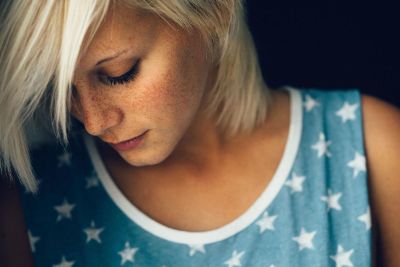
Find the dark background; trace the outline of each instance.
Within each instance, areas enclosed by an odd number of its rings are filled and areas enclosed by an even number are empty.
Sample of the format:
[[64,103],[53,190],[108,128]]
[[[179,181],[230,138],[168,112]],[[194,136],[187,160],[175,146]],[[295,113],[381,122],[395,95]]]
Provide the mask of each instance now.
[[268,85],[272,87],[287,85],[298,87],[309,87],[325,89],[348,89],[357,88],[363,93],[373,95],[400,107],[400,86],[397,79],[400,74],[400,43],[398,39],[400,35],[400,15],[396,14],[398,10],[395,6],[384,2],[377,2],[373,3],[352,1],[321,1],[317,3],[280,1],[246,0],[244,4],[247,11],[247,20],[255,41],[264,77]]

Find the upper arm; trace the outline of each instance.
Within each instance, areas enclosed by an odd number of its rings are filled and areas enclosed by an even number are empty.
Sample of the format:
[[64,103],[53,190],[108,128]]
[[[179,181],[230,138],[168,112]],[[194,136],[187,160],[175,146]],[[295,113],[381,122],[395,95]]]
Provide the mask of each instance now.
[[371,212],[376,221],[375,229],[377,234],[377,250],[380,254],[378,257],[381,261],[382,266],[400,266],[400,253],[397,251],[400,246],[400,160],[400,110],[394,106],[371,96],[363,95],[362,99],[364,127],[365,145],[369,178],[371,205]]
[[18,192],[16,186],[8,183],[0,175],[0,266],[9,267],[7,266],[20,267],[34,267],[32,254],[30,248],[30,246],[19,198]]

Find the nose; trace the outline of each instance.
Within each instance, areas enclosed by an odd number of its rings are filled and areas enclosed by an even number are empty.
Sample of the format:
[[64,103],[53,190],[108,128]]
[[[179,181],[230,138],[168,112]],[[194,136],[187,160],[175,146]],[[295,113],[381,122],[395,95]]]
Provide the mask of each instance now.
[[106,97],[99,94],[95,92],[80,92],[79,95],[75,100],[73,106],[74,113],[79,120],[83,123],[85,128],[88,133],[94,136],[98,136],[103,135],[106,131],[110,130],[121,123],[123,118],[123,114],[121,110],[115,105]]

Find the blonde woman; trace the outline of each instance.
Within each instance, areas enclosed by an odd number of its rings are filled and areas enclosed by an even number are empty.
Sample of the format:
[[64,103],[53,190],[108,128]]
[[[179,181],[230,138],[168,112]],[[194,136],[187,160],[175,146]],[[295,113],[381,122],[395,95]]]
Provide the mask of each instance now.
[[[325,92],[317,89],[282,88],[273,90],[267,87],[262,78],[253,42],[246,25],[243,3],[238,0],[203,1],[112,0],[69,0],[27,1],[5,1],[1,7],[0,60],[0,144],[2,175],[0,199],[0,266],[9,266],[335,266],[399,266],[400,226],[399,208],[400,198],[399,160],[400,156],[400,113],[398,109],[378,99],[361,94],[356,89]],[[32,129],[26,125],[34,118],[52,125],[58,142],[49,142],[30,150],[27,139]]]

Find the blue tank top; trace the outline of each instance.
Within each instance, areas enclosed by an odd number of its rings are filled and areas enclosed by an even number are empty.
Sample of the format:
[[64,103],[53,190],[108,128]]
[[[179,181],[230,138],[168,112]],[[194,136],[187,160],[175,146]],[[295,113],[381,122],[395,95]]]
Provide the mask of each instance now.
[[128,201],[113,181],[103,163],[92,138],[85,134],[74,134],[67,149],[56,145],[43,146],[32,152],[33,165],[40,183],[39,192],[36,196],[21,189],[20,193],[30,241],[36,265],[57,267],[102,266],[112,267],[121,266],[164,267],[213,266],[287,267],[304,266],[331,266],[342,267],[371,265],[371,221],[368,194],[366,164],[364,154],[362,116],[359,90],[339,90],[323,91],[316,89],[297,89],[288,87],[291,102],[290,129],[283,156],[272,179],[256,200],[243,214],[224,226],[210,231],[192,232],[174,229],[160,223],[148,216]]

